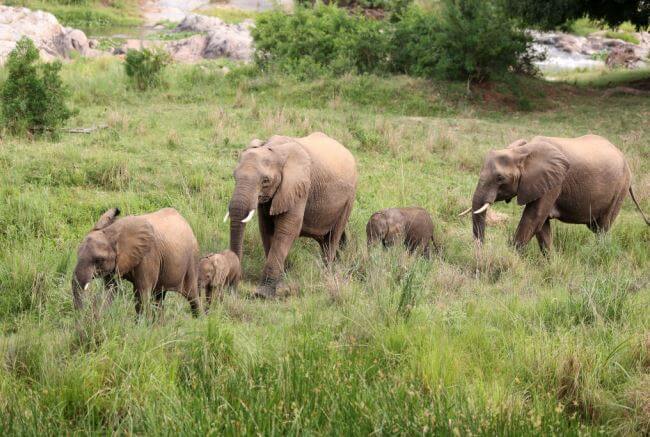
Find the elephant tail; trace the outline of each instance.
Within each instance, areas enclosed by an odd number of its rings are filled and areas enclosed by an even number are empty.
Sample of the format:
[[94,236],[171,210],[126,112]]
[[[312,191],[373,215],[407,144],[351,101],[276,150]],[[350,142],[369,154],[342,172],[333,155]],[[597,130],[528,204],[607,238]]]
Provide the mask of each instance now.
[[636,207],[642,216],[647,225],[649,225],[650,227],[650,222],[646,216],[645,215],[636,199],[631,186],[629,188],[629,192],[633,201],[636,206]]

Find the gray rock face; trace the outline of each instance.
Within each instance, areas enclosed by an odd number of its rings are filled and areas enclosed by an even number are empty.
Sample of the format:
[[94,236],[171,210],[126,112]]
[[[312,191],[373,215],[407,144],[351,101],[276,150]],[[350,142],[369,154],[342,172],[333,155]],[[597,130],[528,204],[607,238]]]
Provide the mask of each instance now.
[[[191,14],[186,16],[176,28],[177,31],[181,31],[200,32],[205,34],[205,43],[200,57],[211,59],[221,57],[226,57],[231,59],[248,61],[252,58],[253,50],[253,41],[250,30],[255,24],[250,20],[246,20],[240,24],[228,24],[216,17],[211,17],[195,14]],[[194,46],[198,41],[195,39],[186,43]]]
[[541,68],[556,69],[570,69],[584,67],[601,67],[605,65],[603,59],[608,57],[613,53],[628,53],[628,57],[634,57],[637,62],[628,62],[624,65],[631,69],[645,65],[643,61],[650,53],[650,34],[643,32],[635,34],[640,41],[639,45],[628,43],[619,39],[607,38],[599,34],[595,34],[585,37],[556,32],[533,32],[531,34],[534,40],[534,49],[540,52],[546,53],[547,59],[539,64]]
[[32,11],[26,8],[12,7],[0,5],[0,64],[4,63],[7,57],[21,38],[25,36],[30,38],[38,49],[42,58],[46,60],[51,60],[57,58],[68,58],[73,51],[85,56],[94,55],[94,50],[90,48],[86,35],[80,30],[63,27],[52,14],[41,11]]

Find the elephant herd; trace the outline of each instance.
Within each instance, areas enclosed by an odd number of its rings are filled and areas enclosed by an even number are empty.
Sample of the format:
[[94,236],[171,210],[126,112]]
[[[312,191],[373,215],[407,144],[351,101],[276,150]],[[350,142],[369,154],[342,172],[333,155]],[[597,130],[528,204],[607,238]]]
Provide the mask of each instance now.
[[[179,291],[189,302],[194,316],[201,312],[201,290],[205,289],[207,311],[215,293],[219,299],[226,287],[235,288],[240,280],[244,229],[256,212],[266,260],[255,297],[272,298],[284,269],[285,260],[295,239],[300,236],[310,237],[319,243],[324,261],[331,264],[346,239],[345,229],[354,203],[358,177],[355,159],[348,149],[327,135],[318,132],[302,138],[274,136],[265,141],[254,139],[242,153],[234,172],[235,186],[224,221],[230,219],[230,248],[220,253],[212,253],[200,258],[199,245],[188,222],[174,208],[166,208],[152,213],[120,218],[117,207],[105,212],[80,244],[72,282],[72,291],[75,308],[83,308],[83,293],[94,278],[102,278],[109,289],[107,302],[111,300],[118,277],[133,283],[138,315],[151,295],[155,305],[161,306],[167,290]],[[631,188],[631,173],[622,152],[607,140],[594,134],[572,139],[538,136],[529,141],[518,140],[504,149],[491,151],[487,154],[472,201],[472,207],[460,214],[472,213],[474,239],[483,243],[487,208],[496,201],[510,202],[516,196],[518,204],[525,206],[514,239],[514,246],[521,250],[535,235],[544,254],[552,247],[550,220],[555,219],[568,223],[585,224],[594,232],[607,232],[619,213],[624,198],[629,192],[639,212],[643,215]],[[372,214],[366,228],[368,246],[380,242],[385,246],[402,243],[411,251],[429,256],[432,249],[440,250],[429,212],[419,207],[385,209]]]

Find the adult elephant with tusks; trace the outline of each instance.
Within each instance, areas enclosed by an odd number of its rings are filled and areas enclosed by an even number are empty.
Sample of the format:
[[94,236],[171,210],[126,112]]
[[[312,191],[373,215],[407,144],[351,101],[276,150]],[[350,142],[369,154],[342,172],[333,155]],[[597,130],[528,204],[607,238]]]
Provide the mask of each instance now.
[[509,201],[516,196],[518,204],[525,207],[514,237],[514,246],[520,250],[535,236],[542,252],[546,253],[552,246],[550,219],[556,219],[568,223],[585,224],[594,232],[607,232],[612,225],[628,192],[645,221],[649,224],[635,198],[631,186],[631,174],[623,153],[605,138],[595,135],[587,135],[577,138],[536,137],[529,141],[519,140],[509,145],[506,149],[490,151],[486,157],[472,201],[472,207],[461,214],[473,212],[473,232],[475,239],[482,243],[484,238],[486,212],[490,205],[498,201]]
[[326,263],[333,261],[340,243],[346,238],[344,233],[354,202],[357,180],[356,162],[349,150],[335,140],[318,131],[308,136],[300,138],[274,136],[265,141],[254,139],[242,153],[234,173],[235,187],[225,219],[230,218],[230,248],[241,260],[244,228],[258,210],[259,228],[266,258],[263,274],[255,296],[264,298],[273,297],[284,268],[284,262],[295,239],[300,235],[315,239],[320,245],[323,257]]

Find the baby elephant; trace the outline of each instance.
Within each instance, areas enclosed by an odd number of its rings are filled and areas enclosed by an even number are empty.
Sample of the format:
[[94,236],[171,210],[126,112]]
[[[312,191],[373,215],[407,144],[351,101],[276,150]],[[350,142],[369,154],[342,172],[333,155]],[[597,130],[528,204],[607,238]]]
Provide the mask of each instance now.
[[207,301],[206,310],[207,311],[212,301],[214,290],[218,293],[219,300],[223,299],[223,288],[228,287],[232,290],[236,289],[238,283],[241,277],[241,270],[239,258],[233,251],[228,250],[218,253],[212,253],[205,256],[199,261],[199,277],[198,284],[200,289],[205,288]]
[[386,247],[391,246],[396,243],[403,242],[410,252],[421,251],[426,257],[430,257],[430,246],[433,245],[434,249],[438,251],[438,246],[434,238],[433,222],[429,213],[424,209],[420,207],[406,207],[404,208],[390,208],[379,211],[373,214],[367,224],[366,229],[368,246],[375,244],[380,241]]

